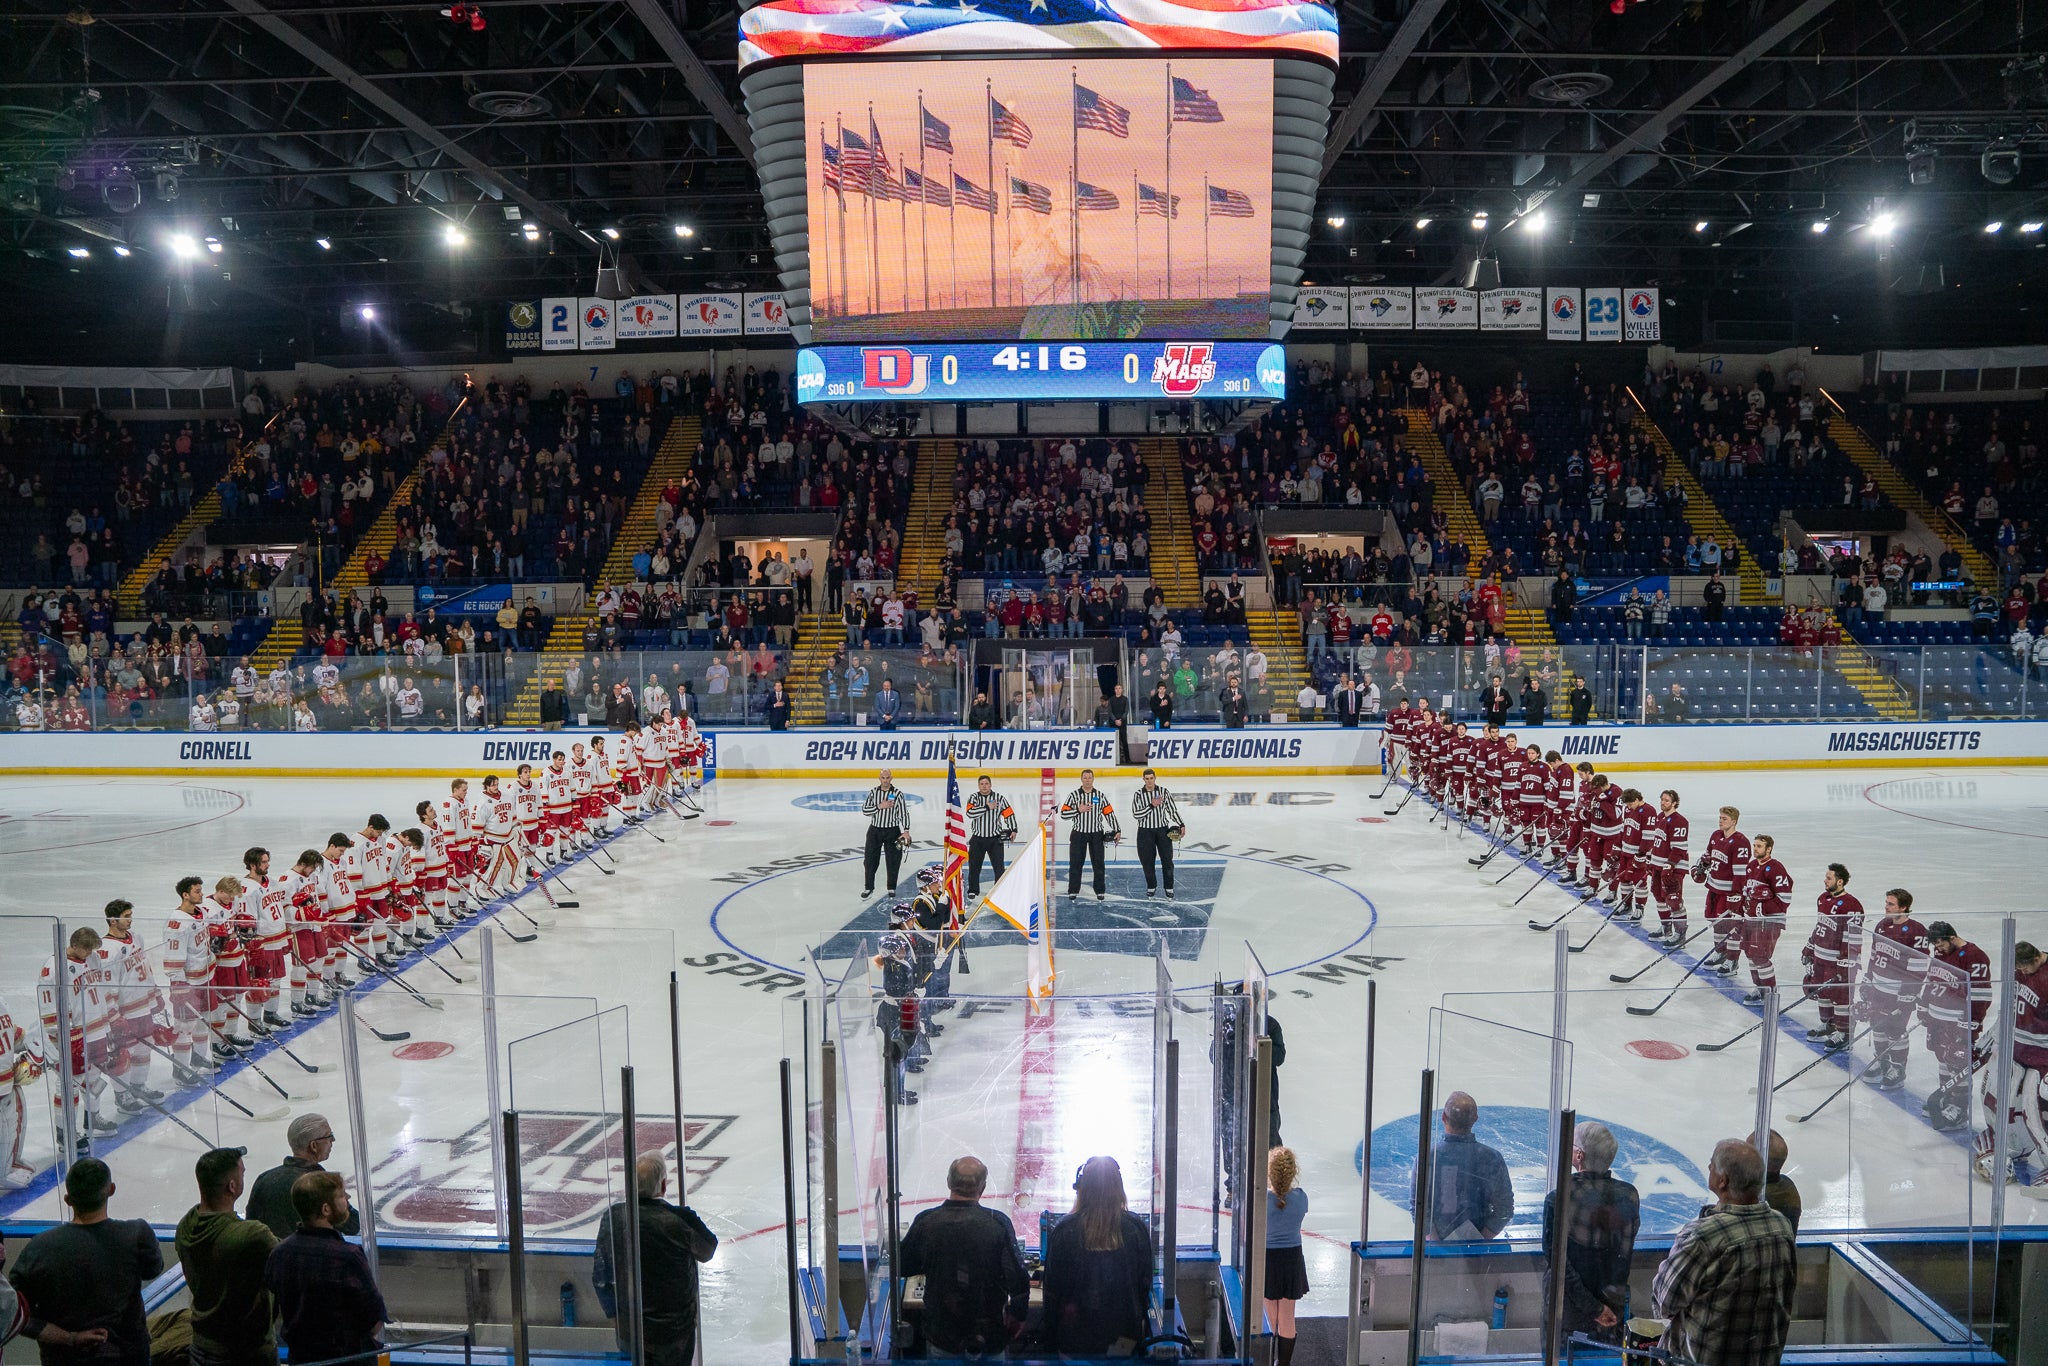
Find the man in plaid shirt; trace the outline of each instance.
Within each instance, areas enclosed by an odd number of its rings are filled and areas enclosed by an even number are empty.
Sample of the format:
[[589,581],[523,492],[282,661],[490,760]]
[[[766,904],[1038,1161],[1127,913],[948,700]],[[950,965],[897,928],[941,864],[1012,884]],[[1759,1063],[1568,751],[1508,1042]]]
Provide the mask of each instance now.
[[1767,1167],[1756,1147],[1738,1140],[1724,1140],[1714,1148],[1707,1184],[1719,1202],[1681,1229],[1653,1281],[1653,1311],[1670,1322],[1662,1345],[1678,1359],[1706,1366],[1777,1366],[1785,1342],[1797,1272],[1794,1234],[1786,1219],[1761,1201]]

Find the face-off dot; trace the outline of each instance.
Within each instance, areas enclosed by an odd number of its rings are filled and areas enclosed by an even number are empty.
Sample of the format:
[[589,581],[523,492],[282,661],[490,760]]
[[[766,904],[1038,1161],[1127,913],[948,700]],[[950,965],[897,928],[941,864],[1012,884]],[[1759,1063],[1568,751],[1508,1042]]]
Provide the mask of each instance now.
[[451,1043],[439,1041],[417,1041],[400,1046],[393,1051],[393,1057],[405,1061],[419,1061],[434,1060],[447,1056],[455,1051],[455,1046]]
[[1666,1061],[1680,1060],[1690,1055],[1691,1049],[1665,1040],[1632,1040],[1626,1044],[1627,1050],[1635,1055],[1649,1060]]

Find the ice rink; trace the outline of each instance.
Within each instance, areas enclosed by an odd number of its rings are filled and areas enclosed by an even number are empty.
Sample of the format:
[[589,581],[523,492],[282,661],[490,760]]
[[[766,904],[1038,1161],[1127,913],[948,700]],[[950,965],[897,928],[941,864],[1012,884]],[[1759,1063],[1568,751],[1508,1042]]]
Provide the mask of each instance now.
[[[1195,778],[1176,790],[1189,825],[1175,902],[1148,901],[1130,840],[1115,851],[1107,903],[1060,904],[1060,1009],[1046,1022],[1026,1023],[1016,938],[978,933],[905,1129],[906,1200],[939,1199],[945,1161],[971,1150],[991,1165],[991,1196],[1024,1226],[1067,1199],[1075,1166],[1097,1151],[1146,1167],[1151,1056],[1150,989],[1162,930],[1177,987],[1191,999],[1245,972],[1248,943],[1272,977],[1271,1015],[1283,1025],[1282,1125],[1311,1197],[1308,1314],[1342,1313],[1346,1244],[1357,1236],[1367,980],[1378,982],[1374,1237],[1405,1238],[1419,1068],[1479,1099],[1482,1135],[1507,1151],[1525,1207],[1511,1234],[1534,1231],[1549,1088],[1554,940],[1527,927],[1565,914],[1577,896],[1535,877],[1502,858],[1475,872],[1483,837],[1447,830],[1419,800],[1391,817],[1377,777]],[[530,1235],[586,1236],[614,1189],[617,1136],[603,1123],[620,1063],[635,1062],[643,1111],[670,1125],[668,974],[680,971],[689,1201],[723,1240],[705,1275],[707,1360],[734,1361],[785,1342],[776,1061],[799,1047],[807,946],[836,971],[881,927],[886,897],[860,898],[861,781],[822,777],[813,782],[719,780],[703,794],[704,819],[625,832],[607,847],[614,874],[582,862],[565,875],[579,906],[557,910],[532,892],[493,917],[528,943],[473,921],[402,975],[435,1009],[387,982],[359,992],[361,1017],[398,1042],[359,1029],[369,1164],[381,1229],[397,1234],[494,1235],[481,940],[495,933],[501,1096],[524,1116]],[[36,970],[50,954],[50,917],[96,926],[108,898],[133,900],[140,933],[155,947],[179,876],[238,873],[245,847],[268,846],[279,864],[382,811],[399,829],[443,781],[139,779],[0,781],[1,999],[33,1030]],[[1771,834],[1796,883],[1791,924],[1776,959],[1791,1002],[1824,865],[1842,861],[1873,920],[1888,886],[1912,888],[1919,920],[1948,919],[1997,958],[1999,915],[2019,914],[2021,938],[2048,944],[2037,874],[2048,794],[2038,769],[1900,769],[1626,774],[1625,785],[1681,792],[1698,854],[1720,804],[1739,805],[1745,832]],[[1693,960],[1687,952],[1623,987],[1610,981],[1664,957],[1634,928],[1580,908],[1561,923],[1584,951],[1570,958],[1568,1102],[1622,1136],[1619,1171],[1643,1189],[1646,1231],[1672,1230],[1707,1198],[1700,1176],[1715,1141],[1751,1128],[1761,1033],[1710,1053],[1759,1017],[1740,1000],[1745,982],[1693,981],[1652,1019],[1624,1012],[1662,999]],[[1867,1055],[1825,1060],[1778,1093],[1776,1116],[1808,1207],[1805,1228],[1955,1227],[1982,1220],[1989,1187],[1970,1179],[1966,1136],[1933,1133],[1919,1113],[1934,1067],[1917,1036],[1906,1090],[1887,1096],[1856,1085],[1806,1123],[1788,1122],[1829,1095]],[[97,1145],[120,1182],[114,1213],[170,1225],[192,1202],[193,1134],[146,1113]],[[319,1108],[342,1136],[331,1166],[355,1168],[341,1073],[308,1071],[273,1049],[217,1079],[222,1092],[256,1114]],[[285,1155],[282,1119],[252,1120],[211,1092],[174,1095],[177,1115],[207,1139],[249,1145],[253,1170]],[[936,855],[945,784],[907,781],[917,850],[903,872]],[[314,1068],[342,1062],[341,1026],[331,1013],[294,1030],[289,1049]],[[1776,1040],[1779,1077],[1814,1061],[1811,1007],[1790,1008]],[[999,782],[1026,821],[1075,782],[1066,772]],[[54,1155],[46,1092],[31,1096],[26,1160],[47,1169]],[[49,1174],[0,1203],[0,1215],[58,1217]],[[1182,1047],[1184,1103],[1205,1108],[1209,1082],[1200,1042]],[[1199,1162],[1183,1169],[1183,1224],[1211,1218]],[[2009,1219],[2048,1220],[2048,1205],[2015,1198]],[[1103,782],[1121,810],[1137,779]]]

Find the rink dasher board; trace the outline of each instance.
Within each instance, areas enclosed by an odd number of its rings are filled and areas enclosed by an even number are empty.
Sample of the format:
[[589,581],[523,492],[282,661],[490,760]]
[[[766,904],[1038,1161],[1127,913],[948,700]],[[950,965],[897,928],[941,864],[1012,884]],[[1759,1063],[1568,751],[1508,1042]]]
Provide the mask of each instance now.
[[[608,733],[596,729],[333,733],[48,732],[0,734],[0,774],[299,777],[328,776],[403,777],[511,775],[520,763],[544,764],[553,750]],[[2048,764],[2048,721],[1984,721],[1955,723],[1785,723],[1670,726],[1508,727],[1521,739],[1606,770],[1680,770]],[[779,732],[745,728],[712,731],[707,776],[793,779],[836,773],[866,781],[882,766],[903,779],[942,777],[950,749],[962,770],[1014,776],[1093,769],[1134,774],[1139,764],[1118,765],[1114,731],[1078,730],[976,732],[940,729],[809,728]],[[1147,762],[1165,776],[1366,774],[1380,773],[1380,729],[1325,725],[1266,725],[1237,730],[1201,726],[1149,732]]]

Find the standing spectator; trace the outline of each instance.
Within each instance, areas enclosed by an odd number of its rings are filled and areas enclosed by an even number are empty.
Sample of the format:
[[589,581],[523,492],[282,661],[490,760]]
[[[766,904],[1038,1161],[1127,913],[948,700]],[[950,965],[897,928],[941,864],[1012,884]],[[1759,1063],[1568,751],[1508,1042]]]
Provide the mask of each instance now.
[[[642,1320],[647,1366],[687,1366],[694,1358],[698,1333],[699,1295],[697,1264],[711,1260],[719,1241],[692,1209],[666,1202],[667,1172],[662,1157],[644,1154],[635,1165],[639,1231],[640,1292],[631,1297]],[[618,1278],[627,1266],[624,1202],[608,1207],[598,1229],[592,1278],[602,1308],[613,1318],[620,1348],[630,1349],[631,1321],[619,1317]]]
[[1499,674],[1494,674],[1481,699],[1481,712],[1485,723],[1498,726],[1507,724],[1512,705],[1512,698]]
[[1717,567],[1710,574],[1708,582],[1702,586],[1703,620],[1710,622],[1719,622],[1724,620],[1727,589]]
[[39,1342],[45,1366],[146,1366],[151,1355],[141,1293],[143,1285],[163,1272],[163,1259],[153,1231],[144,1220],[114,1220],[106,1208],[116,1188],[105,1161],[84,1157],[66,1173],[64,1200],[71,1209],[71,1220],[31,1237],[7,1277],[29,1308],[22,1334]]
[[292,1188],[292,1203],[300,1221],[297,1230],[273,1249],[265,1266],[264,1283],[275,1302],[282,1344],[294,1361],[321,1361],[379,1351],[379,1329],[389,1316],[363,1250],[345,1240],[339,1229],[352,1213],[341,1178],[332,1172],[316,1171],[299,1176]]
[[970,1155],[952,1161],[947,1172],[948,1198],[941,1205],[919,1212],[903,1240],[899,1271],[904,1276],[924,1275],[926,1285],[921,1333],[926,1352],[948,1356],[999,1357],[1006,1343],[1023,1327],[1028,1310],[1029,1281],[1018,1254],[1016,1234],[1008,1215],[980,1204],[987,1180],[987,1165]]
[[1593,710],[1594,698],[1583,677],[1574,675],[1567,696],[1572,726],[1583,726],[1587,724]]
[[[1611,1175],[1618,1144],[1608,1127],[1588,1120],[1575,1126],[1570,1216],[1562,1249],[1564,1284],[1562,1333],[1584,1333],[1606,1342],[1621,1342],[1621,1325],[1628,1317],[1630,1265],[1641,1220],[1637,1188]],[[1543,1213],[1543,1246],[1546,1259],[1544,1306],[1553,1304],[1551,1277],[1557,1273],[1556,1192],[1545,1197]]]
[[1653,1311],[1670,1322],[1661,1345],[1679,1359],[1705,1366],[1773,1366],[1780,1359],[1790,1319],[1791,1300],[1797,1277],[1796,1251],[1792,1228],[1782,1216],[1761,1201],[1766,1175],[1765,1161],[1751,1144],[1730,1138],[1716,1145],[1710,1164],[1707,1186],[1719,1202],[1681,1229],[1653,1281]]
[[1549,591],[1552,625],[1564,625],[1570,623],[1577,600],[1577,588],[1568,571],[1561,568]]
[[[1803,1200],[1795,1183],[1782,1172],[1790,1154],[1786,1140],[1775,1130],[1771,1130],[1766,1156],[1766,1183],[1762,1195],[1763,1202],[1786,1219],[1796,1236],[1803,1212]],[[1753,1132],[1748,1141],[1753,1146],[1759,1146]]]
[[902,700],[889,677],[885,676],[874,701],[874,712],[877,728],[886,731],[894,731],[903,711]]
[[235,1203],[243,1194],[245,1179],[244,1148],[214,1148],[199,1159],[195,1167],[199,1201],[178,1223],[174,1244],[191,1299],[192,1366],[260,1366],[277,1361],[272,1298],[264,1286],[264,1267],[278,1239],[264,1223],[236,1215]]
[[[290,1153],[281,1164],[260,1174],[249,1188],[246,1217],[263,1223],[280,1239],[291,1236],[300,1221],[292,1199],[293,1186],[302,1175],[326,1170],[322,1164],[332,1153],[337,1140],[330,1122],[321,1114],[309,1113],[296,1117],[288,1127],[286,1135]],[[360,1215],[352,1208],[336,1229],[346,1236],[360,1234]]]
[[1309,1204],[1306,1192],[1296,1184],[1299,1172],[1297,1156],[1288,1148],[1276,1145],[1268,1155],[1267,1226],[1264,1287],[1264,1315],[1277,1341],[1276,1366],[1291,1366],[1296,1344],[1295,1319],[1296,1302],[1309,1292],[1301,1229]]
[[768,729],[778,731],[787,730],[791,713],[791,704],[781,680],[776,680],[772,685],[772,691],[767,701],[766,716]]
[[1444,1133],[1433,1154],[1430,1210],[1427,1216],[1427,1237],[1433,1241],[1491,1240],[1499,1236],[1513,1218],[1513,1191],[1506,1163],[1497,1149],[1477,1141],[1473,1133],[1479,1112],[1475,1099],[1461,1090],[1448,1096],[1440,1114]]
[[1520,702],[1524,718],[1524,724],[1528,726],[1542,726],[1547,720],[1548,697],[1533,674],[1525,673],[1520,696]]
[[559,730],[565,724],[567,712],[567,695],[562,691],[560,679],[550,678],[546,682],[539,701],[539,711],[542,728],[548,730]]
[[1071,1356],[1131,1355],[1144,1335],[1151,1274],[1149,1237],[1143,1223],[1129,1212],[1120,1167],[1112,1156],[1091,1157],[1077,1175],[1075,1207],[1055,1226],[1046,1243],[1042,1309],[1051,1347]]

